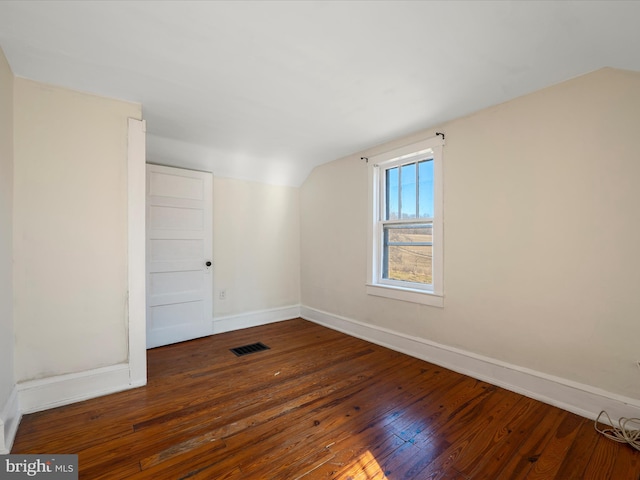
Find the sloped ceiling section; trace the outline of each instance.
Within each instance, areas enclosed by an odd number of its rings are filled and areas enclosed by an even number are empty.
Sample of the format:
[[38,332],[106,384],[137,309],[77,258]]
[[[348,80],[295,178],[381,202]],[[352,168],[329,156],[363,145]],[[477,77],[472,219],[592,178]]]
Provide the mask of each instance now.
[[513,98],[606,66],[640,71],[640,27],[640,2],[437,1],[235,2],[139,1],[119,2],[0,1],[0,42],[15,75],[83,91],[142,103],[148,126],[149,161],[208,170],[219,175],[298,186],[316,165]]

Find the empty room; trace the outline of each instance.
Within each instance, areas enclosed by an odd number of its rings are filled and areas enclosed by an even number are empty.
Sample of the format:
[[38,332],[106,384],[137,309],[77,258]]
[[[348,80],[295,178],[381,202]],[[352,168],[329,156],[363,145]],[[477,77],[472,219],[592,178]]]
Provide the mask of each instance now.
[[0,1],[0,478],[165,479],[617,479],[640,480],[640,54],[640,1]]

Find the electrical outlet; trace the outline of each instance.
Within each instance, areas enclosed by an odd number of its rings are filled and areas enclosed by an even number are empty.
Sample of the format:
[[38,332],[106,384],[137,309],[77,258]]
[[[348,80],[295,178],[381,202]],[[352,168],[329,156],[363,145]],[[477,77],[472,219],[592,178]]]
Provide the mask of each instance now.
[[219,290],[219,299],[222,300],[226,300],[226,290]]

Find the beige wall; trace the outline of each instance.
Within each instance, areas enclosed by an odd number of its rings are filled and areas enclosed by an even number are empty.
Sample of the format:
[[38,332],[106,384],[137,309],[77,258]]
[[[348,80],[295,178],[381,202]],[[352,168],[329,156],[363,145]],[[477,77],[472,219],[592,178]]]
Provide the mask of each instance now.
[[17,382],[96,368],[126,362],[127,355],[127,117],[142,118],[140,105],[84,94],[23,79],[15,78],[14,250],[15,272],[15,361]]
[[301,187],[301,296],[303,305],[425,339],[633,398],[640,398],[640,373],[637,369],[640,301],[640,222],[637,210],[640,203],[640,73],[603,69],[437,127],[447,133],[444,154],[445,196],[445,308],[440,309],[366,295],[367,166],[359,158],[433,135],[434,129],[318,167]]
[[13,100],[14,79],[12,72],[1,49],[0,50],[0,416],[15,384],[14,375],[14,358],[13,285],[12,273],[13,195]]
[[[213,191],[214,303],[214,318],[299,304],[300,293],[299,190],[291,187],[277,186],[248,181],[214,177]],[[226,290],[226,300],[219,300],[219,290]]]

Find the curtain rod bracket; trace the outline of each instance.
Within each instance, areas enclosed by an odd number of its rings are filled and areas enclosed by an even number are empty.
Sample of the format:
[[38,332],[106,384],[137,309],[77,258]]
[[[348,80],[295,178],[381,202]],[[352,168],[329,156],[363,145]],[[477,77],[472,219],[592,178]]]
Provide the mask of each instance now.
[[437,133],[434,135],[438,136],[442,136],[443,142],[445,139],[445,134],[441,132],[435,132]]
[[365,160],[366,162],[367,164],[369,160],[368,157],[360,157],[361,160]]

